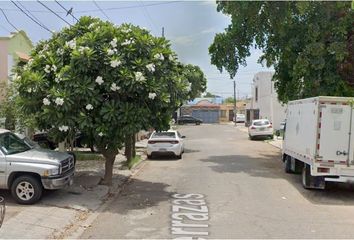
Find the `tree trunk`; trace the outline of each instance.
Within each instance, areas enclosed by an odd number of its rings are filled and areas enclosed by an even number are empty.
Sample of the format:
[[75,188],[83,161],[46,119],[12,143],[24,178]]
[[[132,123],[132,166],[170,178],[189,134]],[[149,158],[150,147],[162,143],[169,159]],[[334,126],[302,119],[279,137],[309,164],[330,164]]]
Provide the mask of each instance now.
[[126,155],[127,163],[129,163],[132,159],[132,140],[131,136],[127,136],[125,140],[125,157]]
[[136,134],[133,134],[132,137],[132,158],[135,158],[136,156],[136,149],[135,145],[136,141]]
[[101,185],[112,185],[113,169],[114,162],[117,154],[118,154],[118,150],[106,149],[99,148],[100,151],[105,158],[105,172],[104,177],[100,182]]

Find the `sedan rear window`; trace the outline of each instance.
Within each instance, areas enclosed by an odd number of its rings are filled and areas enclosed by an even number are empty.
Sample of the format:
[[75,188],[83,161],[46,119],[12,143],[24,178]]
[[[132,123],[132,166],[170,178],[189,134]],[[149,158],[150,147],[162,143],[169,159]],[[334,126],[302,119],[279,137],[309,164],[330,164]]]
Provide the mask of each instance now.
[[269,125],[269,121],[265,120],[263,121],[256,121],[252,124],[255,126],[260,126]]
[[176,138],[176,136],[175,132],[155,132],[152,137],[153,138]]

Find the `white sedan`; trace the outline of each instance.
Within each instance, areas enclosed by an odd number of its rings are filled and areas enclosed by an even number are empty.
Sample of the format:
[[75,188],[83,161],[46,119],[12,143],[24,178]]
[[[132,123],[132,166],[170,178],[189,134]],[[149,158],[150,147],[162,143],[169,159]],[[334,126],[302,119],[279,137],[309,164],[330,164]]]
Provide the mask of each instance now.
[[271,123],[266,119],[259,119],[257,120],[253,120],[251,124],[248,129],[248,133],[251,140],[255,138],[256,137],[266,137],[273,138],[273,128]]
[[169,131],[156,132],[156,131],[152,133],[148,141],[147,148],[147,155],[148,159],[151,159],[153,155],[173,155],[180,159],[182,158],[182,155],[184,151],[184,146],[183,139],[186,136],[182,136],[178,131],[169,130]]

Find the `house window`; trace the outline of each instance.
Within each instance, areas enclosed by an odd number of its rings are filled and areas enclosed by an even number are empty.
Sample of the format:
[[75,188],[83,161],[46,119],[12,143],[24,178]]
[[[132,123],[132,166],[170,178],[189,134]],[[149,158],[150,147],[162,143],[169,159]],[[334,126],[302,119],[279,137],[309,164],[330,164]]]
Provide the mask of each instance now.
[[258,99],[258,87],[256,87],[255,90],[255,100],[257,103]]
[[221,116],[222,118],[226,118],[226,110],[221,110]]

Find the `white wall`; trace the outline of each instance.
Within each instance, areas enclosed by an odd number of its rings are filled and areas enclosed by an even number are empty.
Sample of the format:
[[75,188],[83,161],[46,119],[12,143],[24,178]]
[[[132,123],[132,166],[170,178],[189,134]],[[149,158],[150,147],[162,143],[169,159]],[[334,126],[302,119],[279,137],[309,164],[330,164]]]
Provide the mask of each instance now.
[[[264,118],[268,119],[272,122],[274,129],[280,129],[280,122],[284,121],[286,114],[286,107],[281,105],[277,98],[277,94],[274,88],[274,82],[271,81],[274,72],[259,72],[254,76],[253,83],[252,96],[252,101],[251,108],[255,109],[259,109],[259,114],[260,118]],[[258,89],[258,97],[256,100],[256,89]]]

